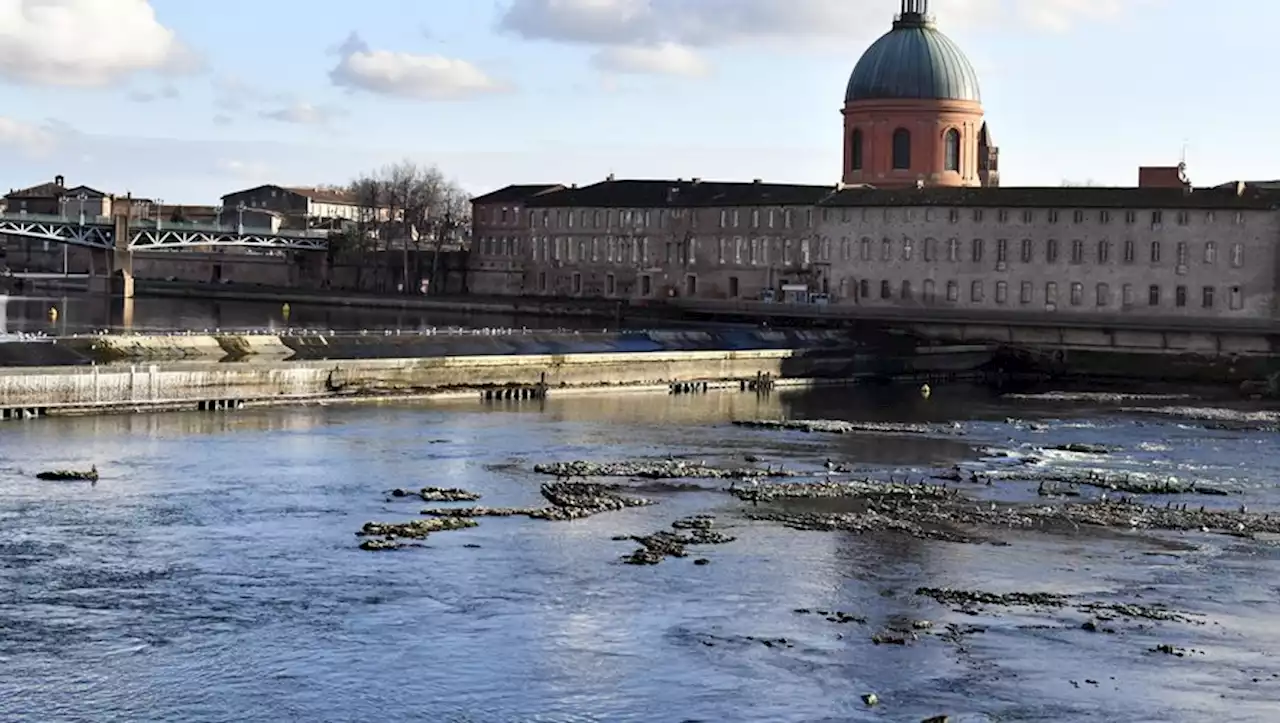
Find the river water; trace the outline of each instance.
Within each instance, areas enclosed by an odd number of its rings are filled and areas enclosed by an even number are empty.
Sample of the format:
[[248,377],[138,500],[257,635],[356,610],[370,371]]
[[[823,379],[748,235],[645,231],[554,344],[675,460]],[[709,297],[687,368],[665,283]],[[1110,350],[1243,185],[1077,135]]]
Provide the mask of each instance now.
[[[1078,442],[1119,445],[1106,466],[1209,479],[1245,492],[1218,504],[1273,508],[1280,469],[1276,432],[1209,430],[1183,413],[1137,414],[1103,401],[1009,400],[961,386],[938,388],[929,400],[910,389],[834,389],[754,394],[579,396],[485,406],[474,400],[66,419],[4,425],[0,446],[0,721],[50,721],[914,721],[946,713],[952,721],[1275,721],[1280,687],[1280,556],[1272,543],[1196,533],[996,532],[1009,546],[930,541],[890,534],[802,532],[744,519],[745,506],[708,483],[700,489],[647,489],[658,504],[571,522],[482,517],[477,528],[432,534],[423,548],[365,553],[353,533],[368,520],[406,521],[423,505],[388,498],[390,488],[430,485],[471,489],[492,507],[538,503],[537,462],[673,456],[739,465],[748,452],[772,464],[820,470],[825,459],[899,477],[977,461],[982,444],[1015,450]],[[1094,600],[1167,605],[1200,623],[1117,621],[1114,635],[1080,629],[1084,617],[1065,611],[1001,610],[965,615],[914,593],[918,586],[1064,593]],[[693,513],[712,513],[737,542],[698,550],[711,564],[672,559],[648,568],[618,563],[634,546],[612,536],[651,533]],[[730,419],[793,418],[958,422],[965,436],[838,436],[754,430],[726,425]],[[933,620],[934,628],[909,645],[874,645],[870,635],[896,619]],[[102,471],[97,485],[38,482],[34,471],[94,465]],[[982,492],[1007,498],[1034,499],[1035,484],[1009,481]],[[868,618],[867,625],[833,623],[796,608],[848,611]],[[1047,466],[1093,464],[1079,454],[1038,452]],[[1151,652],[1159,644],[1194,650],[1184,657]],[[1179,406],[1221,407],[1220,402],[1178,401]],[[860,699],[871,691],[881,700],[873,709]],[[948,623],[964,627],[965,634],[944,635]]]
[[[148,332],[190,331],[194,330],[255,331],[294,329],[348,331],[397,329],[410,331],[449,327],[601,330],[602,321],[501,314],[467,314],[436,311],[366,308],[300,304],[291,304],[287,319],[281,304],[272,302],[138,297],[133,300],[132,316],[127,325],[122,301],[84,294],[36,293],[7,297],[0,295],[0,336],[21,332],[62,336],[102,330]],[[56,317],[51,317],[50,308],[57,311]]]

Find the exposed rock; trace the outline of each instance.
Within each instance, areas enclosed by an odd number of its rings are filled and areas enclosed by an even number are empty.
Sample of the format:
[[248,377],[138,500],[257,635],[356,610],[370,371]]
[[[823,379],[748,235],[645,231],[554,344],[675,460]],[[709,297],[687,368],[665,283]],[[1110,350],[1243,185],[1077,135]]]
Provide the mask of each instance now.
[[370,551],[382,551],[398,549],[407,546],[402,540],[407,539],[421,540],[427,538],[431,533],[448,530],[464,529],[478,526],[474,520],[462,518],[440,518],[442,519],[418,520],[401,523],[367,522],[356,535],[366,538],[359,545],[360,549]]
[[97,482],[99,478],[99,474],[95,464],[91,469],[86,471],[68,470],[58,470],[41,472],[36,475],[37,479],[45,481],[82,481]]
[[872,707],[878,704],[879,700],[877,695],[874,693],[869,693],[862,695],[862,700],[865,705],[869,707]]
[[780,469],[751,467],[734,469],[712,467],[700,462],[696,463],[673,459],[660,461],[641,461],[606,463],[580,461],[539,464],[534,467],[535,472],[552,475],[562,479],[598,477],[626,477],[646,479],[718,479],[768,477],[796,477],[801,473]]
[[452,488],[425,487],[416,491],[396,489],[391,492],[392,497],[401,498],[413,496],[427,502],[448,502],[475,501],[481,498],[480,494],[461,489]]
[[1228,496],[1232,492],[1202,481],[1184,481],[1176,478],[1139,472],[1116,473],[1098,470],[1039,469],[1023,466],[1014,469],[985,471],[983,475],[986,479],[1032,482],[1040,482],[1042,494],[1046,489],[1053,494],[1075,496],[1073,487],[1083,486],[1131,494],[1170,495],[1197,494],[1212,496]]
[[940,715],[927,718],[922,720],[921,723],[949,723],[949,716],[945,715]]
[[379,539],[371,538],[361,541],[359,546],[361,550],[372,551],[385,551],[399,549],[403,544],[393,539]]
[[1109,454],[1119,450],[1119,447],[1111,447],[1103,445],[1080,443],[1071,443],[1067,444],[1047,446],[1043,449],[1058,451],[1080,454],[1095,455],[1100,455]]
[[1031,401],[1076,402],[1090,402],[1106,404],[1140,401],[1172,401],[1193,399],[1193,395],[1179,394],[1141,394],[1102,392],[1049,392],[1038,394],[1005,394],[1002,398],[1010,400]]
[[874,644],[879,645],[900,645],[904,646],[918,640],[918,635],[910,632],[905,633],[891,630],[886,630],[874,634],[871,639]]
[[851,422],[835,420],[739,420],[732,423],[738,426],[762,429],[834,434],[871,433],[899,435],[964,434],[958,423],[949,427],[921,424],[879,422]]
[[1062,607],[1067,604],[1067,597],[1050,593],[1028,593],[1018,592],[1003,594],[997,594],[978,591],[968,591],[945,588],[932,588],[920,587],[914,594],[931,598],[942,604],[955,605],[988,605],[1005,606]]
[[1054,593],[1036,592],[1016,592],[1000,594],[986,592],[923,587],[916,590],[917,595],[929,597],[942,604],[957,606],[963,611],[968,612],[979,606],[1010,607],[1026,607],[1046,609],[1058,609],[1070,607],[1079,612],[1091,615],[1091,619],[1080,626],[1086,631],[1097,632],[1100,628],[1096,621],[1109,621],[1120,617],[1153,621],[1192,624],[1204,623],[1186,614],[1171,611],[1162,605],[1143,605],[1123,603],[1085,602],[1072,602],[1068,596]]
[[604,512],[654,504],[651,500],[617,495],[609,487],[587,483],[556,482],[541,485],[541,494],[552,504],[544,507],[518,508],[493,508],[483,507],[461,508],[430,508],[422,510],[423,515],[440,518],[458,518],[524,516],[536,519],[559,521],[579,519]]
[[401,523],[367,522],[356,535],[364,537],[373,537],[377,536],[414,539],[425,539],[430,533],[442,531],[462,529],[476,527],[478,523],[471,519],[460,517],[450,517],[422,520],[417,520]]
[[[695,520],[706,522],[706,526],[676,528],[678,531],[660,531],[651,535],[630,537],[641,546],[632,553],[622,558],[624,563],[637,565],[656,565],[667,557],[682,558],[688,556],[687,547],[697,545],[727,544],[737,538],[709,529],[713,519],[709,516],[700,516],[677,521],[673,526]],[[704,565],[710,561],[695,561],[695,564]]]
[[728,491],[740,499],[759,502],[783,499],[799,499],[893,497],[914,499],[944,499],[958,497],[958,491],[940,485],[882,482],[869,479],[861,481],[766,484],[754,483],[738,486],[735,482]]

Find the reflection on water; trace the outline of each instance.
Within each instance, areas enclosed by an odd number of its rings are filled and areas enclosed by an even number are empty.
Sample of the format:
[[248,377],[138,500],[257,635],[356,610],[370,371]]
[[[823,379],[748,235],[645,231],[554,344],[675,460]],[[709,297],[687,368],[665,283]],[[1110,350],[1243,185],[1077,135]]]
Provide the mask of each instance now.
[[[819,469],[826,458],[894,475],[975,458],[974,446],[1107,440],[1126,449],[1117,463],[1141,463],[1144,442],[1162,440],[1169,469],[1263,481],[1237,500],[1259,509],[1275,505],[1275,434],[1197,430],[1171,420],[1128,417],[1106,407],[1008,405],[975,388],[942,387],[925,403],[913,391],[828,388],[761,395],[732,393],[583,395],[496,405],[477,400],[72,419],[9,424],[0,432],[0,662],[5,670],[1,720],[616,721],[910,721],[945,713],[954,721],[1271,721],[1280,666],[1270,656],[1279,646],[1276,549],[1255,542],[1187,534],[1179,547],[1142,536],[1002,534],[1007,547],[949,544],[891,535],[805,533],[744,521],[739,504],[712,490],[653,493],[659,504],[567,523],[485,518],[476,529],[432,535],[426,548],[377,555],[358,551],[352,534],[365,520],[413,520],[419,505],[386,499],[390,488],[430,485],[472,488],[493,506],[537,504],[537,461],[678,455],[724,464],[750,452],[772,462]],[[1206,625],[1121,625],[1120,635],[1089,633],[1069,611],[969,617],[912,594],[920,586],[1070,592],[1090,599],[1154,603],[1208,616]],[[708,567],[677,559],[640,569],[616,563],[632,546],[610,538],[659,530],[680,516],[713,511],[740,541],[705,551]],[[965,437],[941,440],[764,432],[724,424],[749,417],[964,422]],[[890,624],[921,619],[983,628],[952,644],[932,635],[909,647],[872,645],[869,635]],[[34,470],[97,463],[104,475],[96,486],[38,483]],[[838,625],[795,608],[837,609],[868,617],[869,625]],[[1160,643],[1207,651],[1187,660],[1147,652]],[[1045,420],[1043,429],[1005,424],[1008,416]],[[874,690],[883,703],[867,711],[859,696]],[[761,645],[765,638],[786,638],[791,647]]]
[[[291,304],[287,321],[281,304],[271,302],[139,297],[128,301],[84,294],[42,295],[38,293],[27,296],[0,296],[0,334],[21,332],[60,335],[84,333],[106,329],[143,331],[202,330],[280,330],[286,328],[317,330],[421,330],[454,326],[472,328],[558,328],[599,330],[614,323],[592,320],[497,314],[470,314],[434,311],[345,307]],[[56,318],[50,317],[51,308],[57,311]]]

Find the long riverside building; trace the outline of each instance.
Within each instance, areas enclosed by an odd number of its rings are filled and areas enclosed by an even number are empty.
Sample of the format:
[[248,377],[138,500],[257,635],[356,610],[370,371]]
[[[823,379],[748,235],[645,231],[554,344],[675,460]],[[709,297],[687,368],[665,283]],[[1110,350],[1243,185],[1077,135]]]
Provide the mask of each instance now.
[[956,44],[938,30],[925,0],[903,0],[891,29],[868,49],[851,73],[842,112],[839,184],[823,186],[672,180],[608,180],[581,187],[551,184],[510,186],[474,199],[469,288],[479,294],[628,299],[730,300],[859,307],[940,308],[1152,319],[1279,320],[1280,187],[1271,183],[1192,188],[1182,166],[1141,168],[1137,187],[1000,187],[997,152],[982,108],[976,73]]
[[760,300],[901,307],[944,307],[1188,317],[1279,318],[1276,290],[1280,274],[1280,191],[1242,184],[1216,188],[934,188],[896,190],[696,181],[610,180],[583,188],[513,187],[475,199],[471,291],[484,294],[631,299],[675,298]]

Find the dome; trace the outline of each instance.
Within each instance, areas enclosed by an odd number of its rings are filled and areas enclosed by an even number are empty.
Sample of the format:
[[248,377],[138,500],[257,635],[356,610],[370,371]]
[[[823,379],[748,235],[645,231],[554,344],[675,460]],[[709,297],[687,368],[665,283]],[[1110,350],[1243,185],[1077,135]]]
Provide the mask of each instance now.
[[846,102],[865,100],[903,100],[930,99],[980,102],[979,78],[965,55],[953,41],[937,29],[927,15],[916,13],[905,13],[895,22],[892,30],[877,40],[863,55],[855,67],[849,81],[846,94]]

